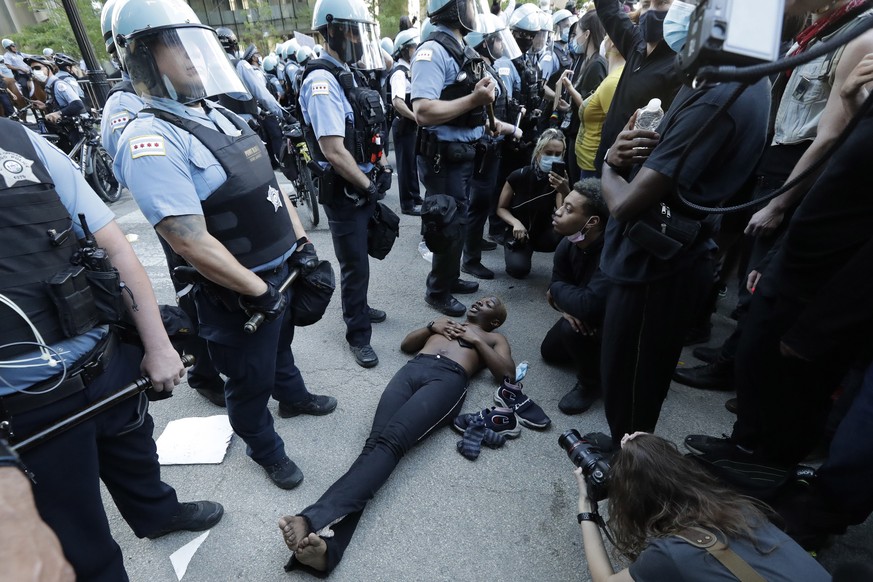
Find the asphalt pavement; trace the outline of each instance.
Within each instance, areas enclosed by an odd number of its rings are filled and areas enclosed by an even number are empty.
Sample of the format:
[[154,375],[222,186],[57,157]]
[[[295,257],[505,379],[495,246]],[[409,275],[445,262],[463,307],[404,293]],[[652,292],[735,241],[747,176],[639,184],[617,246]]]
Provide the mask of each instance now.
[[[557,402],[574,384],[573,372],[544,364],[539,353],[540,341],[559,316],[544,301],[551,270],[551,255],[535,253],[532,273],[524,280],[511,279],[504,271],[502,249],[483,253],[483,264],[496,272],[495,280],[481,281],[479,294],[457,297],[467,305],[478,296],[497,294],[508,307],[508,320],[501,330],[509,340],[516,363],[526,360],[531,365],[523,389],[552,416],[553,426],[541,432],[523,429],[521,436],[497,450],[486,448],[474,463],[456,452],[457,433],[448,428],[439,430],[407,455],[367,508],[343,561],[330,578],[335,581],[440,581],[459,580],[522,581],[533,580],[566,581],[589,580],[576,518],[577,491],[570,461],[557,444],[558,436],[567,429],[608,432],[601,402],[583,415],[569,417],[558,411]],[[424,303],[424,282],[430,266],[418,252],[420,219],[401,214],[401,235],[385,261],[371,260],[370,305],[388,312],[388,321],[373,326],[372,344],[381,361],[377,367],[365,370],[356,365],[345,341],[338,288],[323,320],[311,327],[297,329],[293,344],[295,358],[310,392],[335,396],[340,402],[335,412],[325,417],[278,418],[275,401],[270,404],[277,430],[285,442],[287,453],[304,471],[305,481],[292,492],[275,488],[262,469],[246,456],[244,443],[234,435],[222,464],[163,467],[162,478],[177,489],[180,500],[210,499],[224,504],[225,514],[195,554],[183,579],[188,582],[238,580],[256,582],[314,579],[306,574],[282,570],[289,554],[276,525],[279,516],[296,513],[314,501],[356,458],[370,429],[373,413],[385,384],[409,358],[398,349],[404,334],[441,315]],[[657,433],[678,443],[690,432],[717,435],[730,431],[734,417],[722,406],[730,394],[702,391],[673,384],[663,407]],[[104,490],[104,500],[114,536],[123,549],[127,571],[134,582],[177,580],[168,556],[201,534],[181,531],[154,541],[135,538]],[[153,282],[160,303],[174,303],[173,291],[157,237],[127,192],[112,208],[123,231],[136,237],[132,244]],[[170,420],[224,413],[182,383],[170,399],[151,404],[156,439]],[[846,560],[873,562],[873,527],[870,520],[842,537],[821,558],[828,569]],[[463,410],[471,412],[493,404],[494,382],[486,372],[472,380]],[[315,229],[303,220],[321,258],[330,260],[339,274],[324,213]],[[727,315],[733,307],[730,295],[720,303],[711,344],[729,335],[734,323]],[[396,186],[384,201],[399,213]],[[695,363],[687,348],[682,360]]]

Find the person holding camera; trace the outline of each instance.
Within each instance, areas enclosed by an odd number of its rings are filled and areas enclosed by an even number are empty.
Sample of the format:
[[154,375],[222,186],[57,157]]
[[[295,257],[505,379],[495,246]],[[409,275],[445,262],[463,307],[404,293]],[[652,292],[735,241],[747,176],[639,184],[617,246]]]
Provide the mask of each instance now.
[[560,239],[552,227],[552,214],[570,191],[564,163],[565,141],[563,133],[558,129],[548,129],[542,133],[534,148],[531,164],[515,170],[508,177],[499,198],[497,214],[507,225],[504,237],[504,254],[507,274],[515,278],[524,278],[530,273],[533,252],[554,252]]
[[[599,450],[572,438],[570,453],[576,467],[574,473],[579,487],[578,514],[587,564],[593,581],[630,582],[673,580],[721,580],[811,582],[831,580],[822,566],[781,530],[768,521],[769,508],[720,484],[693,460],[680,454],[674,444],[658,436],[646,433],[635,433],[623,437],[621,447],[609,461],[605,483],[594,474],[606,463]],[[601,528],[607,530],[596,504],[607,492],[608,487],[609,530],[618,553],[632,561],[629,567],[615,573],[601,536]]]

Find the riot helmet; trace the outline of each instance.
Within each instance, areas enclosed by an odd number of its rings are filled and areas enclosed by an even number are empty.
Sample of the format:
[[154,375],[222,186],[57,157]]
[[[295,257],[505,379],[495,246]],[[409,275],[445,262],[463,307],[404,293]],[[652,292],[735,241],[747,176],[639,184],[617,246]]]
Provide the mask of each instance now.
[[394,42],[391,38],[387,37],[383,37],[380,42],[380,46],[383,51],[390,55],[394,53]]
[[103,5],[100,18],[101,30],[105,45],[105,48],[108,54],[115,55],[117,52],[112,32],[112,19],[114,8],[116,4],[116,0],[107,0]]
[[256,46],[251,42],[247,47],[242,56],[242,60],[248,61],[251,64],[253,64],[252,61],[255,56],[260,54]]
[[235,54],[238,49],[238,40],[234,32],[230,29],[226,27],[220,27],[215,29],[216,34],[224,51],[230,54]]
[[112,23],[113,37],[123,64],[129,75],[136,93],[142,97],[165,98],[188,104],[213,96],[225,94],[233,98],[245,98],[248,94],[229,62],[214,30],[202,24],[190,6],[181,0],[119,0],[113,12]]
[[573,26],[578,20],[569,10],[563,9],[556,12],[552,17],[552,21],[557,41],[568,43],[573,31]]
[[427,0],[427,15],[432,19],[434,24],[442,24],[452,28],[458,28],[465,32],[471,32],[476,29],[478,16],[490,13],[490,6],[486,5],[484,0]]
[[464,38],[467,45],[494,61],[502,57],[506,57],[512,60],[520,56],[521,52],[514,38],[507,30],[503,20],[499,17],[490,13],[479,16],[476,30],[467,34]]
[[533,4],[523,4],[515,9],[511,14],[509,20],[509,27],[522,53],[528,52],[532,46],[535,38],[539,33],[541,21],[539,16],[542,12]]
[[273,55],[269,55],[263,59],[262,67],[264,71],[271,74],[275,74],[278,63],[278,57]]
[[394,40],[394,50],[392,56],[395,58],[404,58],[403,51],[408,48],[411,48],[413,52],[420,42],[418,29],[413,28],[409,28],[398,33]]
[[307,46],[302,46],[297,49],[295,57],[300,66],[305,66],[305,65],[313,55],[313,51]]
[[379,44],[378,25],[370,15],[366,6],[362,0],[316,0],[313,11],[312,28],[323,36],[328,47],[340,61],[361,70],[375,70],[384,69],[385,63]]

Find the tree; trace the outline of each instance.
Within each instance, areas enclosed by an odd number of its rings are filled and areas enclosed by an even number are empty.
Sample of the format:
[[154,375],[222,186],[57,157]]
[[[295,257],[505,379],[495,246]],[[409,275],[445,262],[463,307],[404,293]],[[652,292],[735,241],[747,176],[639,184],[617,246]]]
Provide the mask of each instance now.
[[[32,1],[31,5],[33,9],[48,13],[49,17],[45,22],[30,26],[13,36],[21,52],[32,54],[41,55],[44,48],[51,48],[56,52],[62,52],[74,57],[81,57],[79,48],[68,21],[66,14],[60,3]],[[100,28],[100,13],[103,5],[89,0],[75,0],[85,29],[99,59],[106,60],[103,40]]]

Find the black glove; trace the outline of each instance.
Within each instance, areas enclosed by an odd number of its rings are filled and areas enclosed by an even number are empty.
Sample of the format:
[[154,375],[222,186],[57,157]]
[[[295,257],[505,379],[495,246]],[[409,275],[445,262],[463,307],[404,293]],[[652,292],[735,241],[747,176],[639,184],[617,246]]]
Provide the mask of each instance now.
[[354,192],[358,196],[353,199],[357,207],[363,206],[369,202],[379,199],[379,192],[376,184],[371,181],[366,189],[355,188]]
[[266,322],[270,322],[280,317],[284,312],[286,305],[286,299],[284,294],[279,292],[274,285],[267,282],[268,288],[266,292],[258,296],[240,295],[238,302],[240,307],[245,311],[247,315],[251,316],[255,313],[261,313],[264,317]]
[[392,181],[393,169],[389,167],[385,167],[378,175],[375,182],[377,189],[378,193],[382,194],[386,192],[390,189]]
[[316,253],[314,245],[306,238],[302,238],[297,241],[297,249],[289,259],[289,264],[292,269],[296,268],[299,269],[300,275],[304,276],[310,273],[316,269],[319,263],[319,259]]

